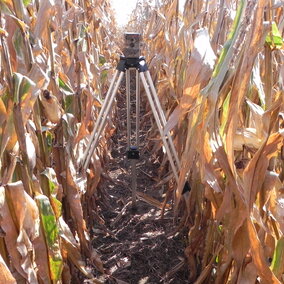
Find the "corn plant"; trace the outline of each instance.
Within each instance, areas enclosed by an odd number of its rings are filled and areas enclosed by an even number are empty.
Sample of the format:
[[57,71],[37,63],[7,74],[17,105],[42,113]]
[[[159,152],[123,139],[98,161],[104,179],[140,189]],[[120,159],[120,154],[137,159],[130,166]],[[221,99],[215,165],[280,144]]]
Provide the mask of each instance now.
[[[178,184],[175,189],[175,212],[180,221],[180,228],[184,227],[188,229],[187,246],[184,253],[190,274],[190,282],[199,283],[282,283],[284,270],[283,261],[283,86],[283,31],[284,24],[283,7],[278,1],[224,1],[203,1],[187,0],[184,7],[179,7],[179,1],[172,1],[156,1],[156,6],[144,0],[134,12],[129,26],[133,29],[143,27],[142,31],[146,43],[144,52],[150,62],[151,70],[157,86],[160,99],[168,115],[169,120],[165,130],[172,130],[182,165]],[[191,192],[183,192],[186,180],[191,184]]]
[[85,147],[104,94],[110,74],[109,70],[115,59],[114,53],[116,45],[114,37],[115,32],[114,19],[108,1],[96,1],[10,0],[2,0],[0,4],[1,71],[0,88],[0,193],[1,198],[0,211],[0,249],[0,260],[1,266],[0,283],[69,283],[80,282],[85,277],[93,279],[93,283],[99,283],[90,267],[96,267],[98,272],[105,272],[97,252],[90,245],[89,231],[85,221],[89,213],[83,205],[87,203],[86,199],[95,193],[102,169],[99,157],[103,157],[107,148],[106,137],[102,139],[100,147],[94,155],[90,166],[89,179],[79,171],[81,154]]

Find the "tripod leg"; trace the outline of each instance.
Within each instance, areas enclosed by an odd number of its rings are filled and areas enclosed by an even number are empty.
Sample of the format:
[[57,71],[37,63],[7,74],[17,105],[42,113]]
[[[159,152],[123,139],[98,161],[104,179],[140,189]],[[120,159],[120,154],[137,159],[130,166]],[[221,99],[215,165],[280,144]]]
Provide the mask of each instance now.
[[178,171],[174,162],[170,149],[165,136],[164,135],[161,121],[159,117],[159,115],[155,107],[155,103],[154,102],[148,85],[144,74],[142,71],[140,74],[140,77],[141,79],[145,90],[154,116],[160,133],[163,144],[166,150],[167,155],[173,171],[176,180],[178,183]]
[[116,82],[118,75],[119,71],[117,69],[116,71],[113,78],[111,82],[111,84],[105,98],[104,102],[97,118],[97,121],[94,127],[93,131],[86,149],[82,160],[85,161],[86,158],[92,144],[93,143],[90,143],[94,138],[97,132],[97,129],[99,125],[103,114],[107,106],[107,104],[111,95],[114,84]]
[[127,146],[129,150],[131,143],[131,122],[130,118],[131,112],[130,92],[130,71],[131,70],[127,69],[125,75],[126,73],[126,93],[127,111]]
[[137,181],[136,164],[137,160],[133,159],[131,161],[131,181],[132,197],[132,208],[135,208],[136,204],[136,199],[137,185]]
[[139,136],[140,118],[140,87],[139,72],[140,71],[136,70],[136,146],[139,147]]
[[87,170],[91,157],[96,147],[100,137],[101,133],[105,126],[107,117],[109,113],[116,94],[121,82],[124,75],[124,73],[120,72],[118,79],[114,87],[110,96],[108,96],[108,101],[105,100],[105,102],[106,106],[101,110],[95,125],[92,136],[92,140],[90,140],[88,147],[83,157],[83,161],[82,165],[84,170]]
[[[153,82],[149,71],[146,71],[146,76],[148,80],[156,105],[157,109],[158,114],[159,113],[162,123],[163,128],[164,128],[167,122],[163,111]],[[168,138],[171,149],[178,167],[180,170],[180,163],[172,138],[169,132],[167,132],[166,135]]]

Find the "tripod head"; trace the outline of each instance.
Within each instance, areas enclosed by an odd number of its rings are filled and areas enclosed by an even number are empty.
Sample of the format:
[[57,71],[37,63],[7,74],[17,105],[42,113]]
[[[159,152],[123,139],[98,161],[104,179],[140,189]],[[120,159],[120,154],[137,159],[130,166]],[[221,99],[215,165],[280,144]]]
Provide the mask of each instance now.
[[126,32],[124,35],[124,47],[123,52],[125,57],[128,58],[139,58],[140,56],[140,42],[141,38],[142,38],[140,33],[134,33]]

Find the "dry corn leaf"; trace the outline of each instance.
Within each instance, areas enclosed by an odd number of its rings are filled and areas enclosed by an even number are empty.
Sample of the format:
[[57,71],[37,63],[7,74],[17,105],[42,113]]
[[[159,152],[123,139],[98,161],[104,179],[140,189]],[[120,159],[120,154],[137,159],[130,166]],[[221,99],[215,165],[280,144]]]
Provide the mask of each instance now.
[[[213,68],[216,57],[211,47],[210,42],[209,34],[207,29],[198,29],[194,42],[194,46],[188,63],[187,81],[185,83],[186,87],[182,98],[181,99],[181,106],[183,110],[183,113],[189,109],[199,92],[205,85],[208,81],[213,71]],[[184,117],[181,114],[180,118]]]
[[69,202],[72,215],[81,244],[82,248],[86,253],[89,251],[88,242],[89,237],[87,232],[86,229],[86,225],[85,221],[83,217],[83,211],[81,202],[80,197],[81,195],[76,180],[73,175],[73,171],[74,169],[72,164],[70,160],[68,163],[67,161],[66,176],[66,180],[68,187],[66,194],[67,199]]
[[[23,236],[22,231],[19,231],[19,225],[15,223],[20,221],[22,227],[23,221],[23,215],[19,216],[19,220],[14,220],[9,208],[8,199],[11,203],[11,199],[6,196],[4,187],[0,187],[0,214],[2,218],[1,221],[1,227],[5,233],[5,244],[10,258],[14,267],[19,274],[19,279],[25,279],[30,282],[36,282],[36,275],[32,265],[31,261],[26,245],[30,247],[30,243],[28,243],[28,239],[23,240]],[[22,208],[19,213],[25,211],[25,206],[22,211]],[[18,247],[20,250],[19,252]]]
[[256,268],[253,262],[251,262],[247,264],[244,266],[246,267],[242,267],[239,274],[238,279],[238,284],[250,284],[255,282],[257,278]]
[[45,39],[47,36],[48,31],[48,27],[49,19],[51,18],[54,5],[54,1],[52,0],[48,0],[46,1],[41,1],[40,3],[38,12],[35,26],[34,31],[35,37],[39,39]]
[[0,125],[3,125],[4,122],[7,118],[7,112],[6,107],[2,99],[1,98],[0,96]]
[[51,280],[49,264],[49,259],[48,250],[45,239],[43,230],[41,227],[39,231],[39,236],[34,240],[33,245],[34,243],[35,256],[35,260],[37,267],[40,280],[45,284],[50,284]]
[[263,142],[259,137],[257,134],[257,130],[254,128],[246,128],[244,129],[237,129],[234,139],[233,146],[235,151],[241,151],[244,149],[244,145],[245,146],[252,149],[259,149],[261,146]]
[[263,281],[266,281],[266,283],[280,284],[281,283],[276,277],[273,272],[269,269],[269,266],[268,266],[264,256],[264,252],[263,248],[259,239],[255,228],[251,220],[248,219],[246,223],[248,230],[248,234],[251,246],[251,249],[252,257],[258,273]]
[[88,271],[86,267],[86,263],[82,260],[80,252],[80,248],[78,243],[75,239],[70,229],[61,216],[59,219],[60,228],[60,232],[59,230],[60,235],[63,240],[63,248],[66,252],[67,253],[67,257],[72,261],[77,268],[81,270],[81,272],[85,274],[87,277],[92,278],[93,275]]
[[15,278],[13,276],[11,272],[7,266],[1,255],[0,256],[0,282],[4,284],[15,284],[17,283]]
[[284,230],[284,199],[283,184],[279,178],[278,174],[272,171],[267,171],[265,177],[265,179],[263,185],[263,194],[266,194],[265,195],[264,203],[267,211],[268,209],[271,215],[276,219],[280,227],[280,229],[283,234]]
[[252,208],[253,203],[255,202],[256,194],[263,184],[265,176],[265,173],[268,167],[269,159],[277,154],[283,143],[283,139],[279,133],[275,133],[270,135],[268,139],[257,152],[250,161],[244,171],[244,190],[245,190],[244,194],[248,207]]

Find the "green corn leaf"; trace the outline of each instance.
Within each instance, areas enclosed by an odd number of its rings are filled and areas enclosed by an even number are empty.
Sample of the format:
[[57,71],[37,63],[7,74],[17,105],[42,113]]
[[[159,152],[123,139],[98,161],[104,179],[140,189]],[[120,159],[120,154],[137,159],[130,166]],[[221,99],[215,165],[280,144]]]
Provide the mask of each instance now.
[[242,24],[242,20],[247,6],[247,0],[241,0],[236,15],[234,19],[233,25],[227,39],[226,43],[225,43],[218,61],[213,72],[211,79],[207,85],[203,90],[202,88],[201,94],[207,96],[211,93],[211,97],[217,97],[220,88],[224,79],[230,68],[230,62],[234,55],[233,47],[237,39],[241,29]]
[[108,72],[107,70],[103,70],[101,73],[101,81],[104,82],[107,80]]
[[231,91],[227,96],[223,103],[222,108],[222,115],[221,120],[220,133],[221,137],[223,137],[225,133],[225,127],[227,122],[229,111],[229,104],[231,95]]
[[280,276],[284,271],[283,262],[284,264],[284,237],[282,236],[277,242],[275,251],[274,252],[273,258],[271,266],[272,271],[274,272],[276,276]]
[[49,131],[46,131],[46,137],[45,135],[46,139],[46,145],[49,152],[50,154],[52,151],[52,146],[54,145],[52,145],[54,137],[53,133]]
[[73,112],[72,105],[73,107],[74,97],[74,93],[75,93],[70,84],[71,83],[67,81],[68,79],[67,77],[64,79],[63,75],[59,74],[58,79],[59,83],[59,87],[62,92],[66,95],[64,99],[64,108],[65,112]]
[[36,199],[39,209],[41,218],[41,222],[46,242],[48,248],[49,262],[51,278],[52,280],[57,281],[61,278],[61,275],[63,267],[63,262],[60,250],[59,237],[59,231],[58,226],[54,212],[50,202],[47,196],[43,195],[37,195]]
[[278,28],[276,23],[274,22],[272,22],[271,30],[266,37],[266,42],[271,48],[275,48],[277,49],[281,48],[283,44],[283,40],[280,32]]
[[57,180],[55,171],[51,168],[47,168],[40,174],[45,177],[44,178],[42,182],[44,183],[42,184],[43,188],[44,188],[48,187],[49,188],[45,191],[50,193],[50,200],[52,207],[53,210],[57,220],[62,214],[62,204],[57,198],[58,189],[58,185],[59,185]]
[[103,66],[106,62],[106,60],[104,56],[102,55],[100,55],[99,58],[99,62],[100,66]]
[[16,72],[13,74],[14,92],[13,96],[13,100],[15,103],[19,103],[21,101],[22,97],[26,95],[29,90],[31,86],[35,86],[36,84],[29,78],[28,77]]
[[75,102],[74,98],[75,96],[68,95],[65,97],[64,104],[64,109],[66,113],[73,113],[74,109],[74,102]]
[[31,2],[31,0],[23,0],[23,4],[26,6],[28,6]]
[[241,25],[242,16],[246,6],[246,1],[242,0],[237,10],[236,16],[235,16],[233,24],[230,32],[227,39],[226,43],[225,43],[220,55],[219,59],[213,72],[213,78],[217,76],[219,72],[229,50],[233,42],[233,38],[236,36]]
[[69,86],[68,82],[64,82],[64,81],[59,75],[58,81],[59,79],[59,86],[62,91],[67,95],[74,95],[74,91],[70,85]]

